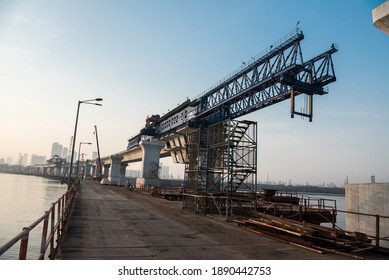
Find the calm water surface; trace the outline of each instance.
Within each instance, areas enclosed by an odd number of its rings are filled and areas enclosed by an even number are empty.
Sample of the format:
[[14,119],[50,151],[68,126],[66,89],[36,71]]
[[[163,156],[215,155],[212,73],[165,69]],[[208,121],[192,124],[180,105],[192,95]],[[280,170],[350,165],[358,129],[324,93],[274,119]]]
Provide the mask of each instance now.
[[[23,227],[29,226],[39,218],[50,208],[52,203],[56,202],[67,190],[67,184],[62,184],[58,181],[41,177],[0,173],[0,246],[2,246],[22,231]],[[28,259],[37,259],[40,245],[41,238],[42,224],[31,231],[29,241]],[[0,259],[17,259],[19,250],[20,243],[17,243],[8,251],[0,257]]]
[[[300,193],[298,194],[301,198],[302,195],[305,199],[306,198],[308,197],[314,200],[321,199],[325,199],[325,205],[328,206],[332,207],[333,205],[331,201],[335,200],[336,202],[336,209],[345,211],[345,195],[335,194],[332,195],[330,194],[306,193]],[[346,230],[346,222],[345,213],[342,213],[338,212],[337,214],[336,221],[336,225],[341,228],[341,229]],[[333,225],[330,223],[322,223],[321,225],[330,227]]]

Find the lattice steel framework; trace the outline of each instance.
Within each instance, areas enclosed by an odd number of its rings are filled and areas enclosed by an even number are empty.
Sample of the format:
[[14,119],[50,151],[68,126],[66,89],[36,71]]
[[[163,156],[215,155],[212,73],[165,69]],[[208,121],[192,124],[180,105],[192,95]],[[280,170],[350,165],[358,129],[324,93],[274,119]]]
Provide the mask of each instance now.
[[206,176],[207,170],[207,129],[202,127],[192,131],[192,132],[187,135],[187,159],[185,165],[185,192],[191,194],[206,194],[206,184],[207,180]]
[[[312,121],[313,112],[312,107],[312,101],[313,95],[322,95],[327,93],[324,86],[336,80],[331,54],[338,51],[333,43],[330,50],[304,63],[300,43],[304,37],[301,31],[296,30],[288,35],[272,46],[262,54],[251,60],[240,69],[234,72],[228,76],[202,95],[199,99],[199,111],[197,115],[197,121],[203,121],[205,120],[209,123],[215,123],[227,119],[234,119],[249,113],[282,101],[291,98],[291,116],[298,114],[307,117]],[[302,93],[307,94],[309,99],[309,113],[303,114],[295,111],[294,106],[294,97]]]
[[197,213],[217,213],[228,218],[233,213],[235,208],[239,207],[245,200],[252,201],[257,192],[256,178],[257,162],[257,122],[228,120],[194,131],[188,135],[188,161],[186,165],[186,175],[184,187],[184,209],[188,209]]

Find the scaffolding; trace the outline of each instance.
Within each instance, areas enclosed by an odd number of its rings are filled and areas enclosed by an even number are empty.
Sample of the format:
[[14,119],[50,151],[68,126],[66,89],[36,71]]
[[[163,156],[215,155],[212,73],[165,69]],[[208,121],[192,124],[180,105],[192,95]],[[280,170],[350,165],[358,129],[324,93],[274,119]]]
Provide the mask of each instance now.
[[228,120],[209,126],[202,126],[188,134],[187,159],[185,167],[185,180],[183,194],[183,208],[198,214],[218,214],[227,219],[244,208],[255,208],[255,204],[257,191],[256,177],[257,163],[257,123],[249,121]]

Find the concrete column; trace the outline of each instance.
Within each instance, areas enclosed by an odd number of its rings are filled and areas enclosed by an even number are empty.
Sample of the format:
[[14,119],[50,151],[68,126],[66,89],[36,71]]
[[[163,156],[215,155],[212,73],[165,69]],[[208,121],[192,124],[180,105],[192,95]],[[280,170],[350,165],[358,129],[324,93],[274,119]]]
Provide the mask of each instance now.
[[90,160],[86,160],[85,164],[84,177],[87,177],[91,176],[91,169],[92,165]]
[[55,175],[60,176],[61,175],[62,165],[63,164],[59,165],[56,165],[55,170]]
[[104,165],[103,176],[104,178],[108,178],[110,169],[110,164],[104,164],[103,167]]
[[91,176],[93,177],[97,177],[96,170],[97,169],[95,165],[91,165]]
[[111,167],[109,171],[109,175],[108,178],[111,184],[114,185],[120,184],[120,180],[121,176],[120,174],[121,168],[121,162],[123,158],[123,156],[117,155],[112,155],[111,157],[110,155],[111,161]]
[[[99,178],[103,176],[102,172],[103,172],[102,168],[103,169],[104,164],[99,157],[98,159],[97,157],[96,162],[96,169],[95,173],[92,174],[95,174],[96,177],[100,177]],[[101,168],[100,167],[101,165]],[[100,171],[101,170],[101,173]]]
[[69,167],[70,166],[66,165],[64,166],[63,167],[62,171],[63,175],[69,176],[68,175],[69,171]]
[[159,168],[160,153],[165,144],[163,141],[145,141],[143,140],[139,143],[142,150],[143,155],[142,156],[141,174],[141,178],[137,178],[136,183],[137,187],[149,185],[159,186],[161,183],[158,177],[158,172],[159,171],[155,172],[157,168]]
[[122,186],[126,185],[125,184],[126,166],[127,168],[128,164],[126,163],[121,163],[120,170],[120,179],[119,184]]

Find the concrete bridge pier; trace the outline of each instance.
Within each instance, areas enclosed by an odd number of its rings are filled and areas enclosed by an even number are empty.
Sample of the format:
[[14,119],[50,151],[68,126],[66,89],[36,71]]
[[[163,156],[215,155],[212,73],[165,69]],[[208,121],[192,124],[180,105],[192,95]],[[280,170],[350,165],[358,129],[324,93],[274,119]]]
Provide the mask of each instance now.
[[125,185],[125,179],[126,169],[128,165],[127,163],[121,163],[120,168],[120,179],[119,184],[121,185]]
[[90,173],[91,171],[90,175],[93,177],[97,177],[96,170],[96,165],[93,165],[92,163],[91,168]]
[[103,164],[103,176],[104,178],[108,178],[110,169],[110,164]]
[[108,179],[112,185],[116,185],[121,183],[122,178],[121,173],[122,167],[121,161],[123,160],[123,156],[117,155],[112,155],[110,156],[111,160],[111,166],[109,170],[109,174]]
[[69,171],[69,166],[65,165],[67,166],[63,166],[62,171],[62,175],[68,175]]
[[55,170],[54,171],[56,176],[60,176],[62,173],[62,165],[56,165]]
[[136,179],[136,188],[149,185],[154,186],[161,186],[161,181],[159,178],[159,167],[160,153],[165,144],[163,141],[147,141],[141,140],[139,144],[142,150],[143,155],[142,158],[141,173],[141,177]]
[[84,175],[83,173],[84,177],[89,176],[91,175],[91,171],[92,165],[90,160],[86,160],[85,162],[85,166]]

